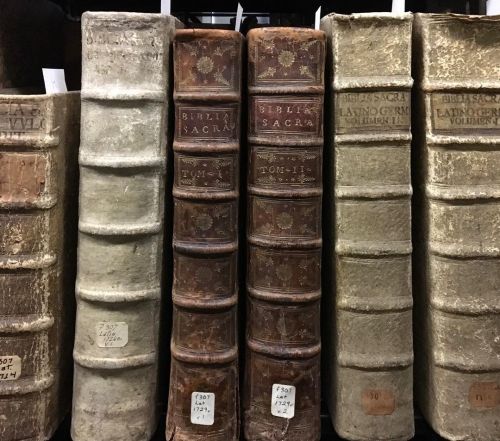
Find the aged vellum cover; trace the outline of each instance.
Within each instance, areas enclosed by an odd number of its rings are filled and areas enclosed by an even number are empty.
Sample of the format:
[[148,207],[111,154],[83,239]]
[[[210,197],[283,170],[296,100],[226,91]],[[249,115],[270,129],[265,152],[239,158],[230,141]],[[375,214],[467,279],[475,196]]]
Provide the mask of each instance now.
[[166,435],[169,441],[230,441],[239,439],[238,349],[237,338],[238,270],[238,220],[241,84],[241,66],[243,39],[239,31],[190,29],[178,31],[174,40],[174,90],[175,112],[173,212],[174,220],[173,245],[174,255],[172,354],[169,400]]
[[3,89],[0,93],[0,440],[5,441],[41,441],[49,439],[71,407],[71,350],[73,342],[74,290],[76,233],[77,183],[76,178],[78,149],[80,97],[78,92],[44,95],[22,95]]
[[326,397],[335,429],[344,438],[351,440],[403,441],[412,438],[414,431],[412,382],[413,349],[412,344],[411,238],[410,130],[411,65],[412,14],[378,14],[328,15],[321,20],[328,37],[328,94],[325,184],[328,200],[325,206],[326,265],[325,280],[325,357]]
[[82,127],[80,153],[80,199],[77,292],[77,315],[74,354],[75,368],[72,431],[73,440],[142,441],[150,439],[157,425],[157,374],[164,217],[169,49],[175,26],[173,17],[156,14],[122,13],[84,13],[82,20],[83,65],[82,82]]
[[420,222],[417,230],[415,270],[416,327],[417,393],[421,410],[436,432],[450,440],[497,441],[500,437],[500,121],[500,17],[416,14],[414,37],[414,62],[417,84],[414,104],[415,176]]
[[320,319],[322,226],[321,221],[325,34],[319,30],[292,28],[261,28],[248,32],[248,122],[247,271],[247,342],[244,396],[244,432],[246,440],[315,441],[320,440]]

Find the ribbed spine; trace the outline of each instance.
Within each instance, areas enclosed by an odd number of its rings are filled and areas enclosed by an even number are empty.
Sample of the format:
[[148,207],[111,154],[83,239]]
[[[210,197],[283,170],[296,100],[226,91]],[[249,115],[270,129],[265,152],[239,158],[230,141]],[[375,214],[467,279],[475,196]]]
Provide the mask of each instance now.
[[[419,335],[419,368],[418,372],[420,405],[425,416],[437,432],[447,439],[492,441],[498,438],[500,419],[500,300],[498,293],[500,278],[500,172],[500,126],[497,115],[500,108],[500,83],[491,76],[491,72],[500,67],[498,51],[494,57],[489,54],[498,47],[499,37],[478,41],[475,36],[488,35],[497,36],[500,25],[498,17],[458,17],[418,14],[415,36],[419,81],[415,105],[420,111],[417,127],[419,206],[422,211],[422,227],[419,233],[418,253],[423,263],[416,275],[419,283],[418,319],[422,324]],[[441,53],[454,54],[445,71]],[[435,42],[439,42],[439,52],[434,53]]]
[[[329,297],[332,301],[327,313],[334,316],[327,331],[329,338],[329,405],[334,425],[339,435],[351,440],[409,440],[413,435],[412,375],[413,355],[412,339],[411,242],[410,123],[411,105],[411,15],[372,14],[334,15],[324,17],[323,24],[329,38],[331,61],[327,68],[330,73],[330,97],[328,118],[331,122],[328,189],[331,216],[327,225],[328,233],[334,242],[328,269],[333,274]],[[383,59],[384,67],[378,68]]]
[[[247,214],[247,346],[244,407],[245,438],[252,441],[274,439],[311,441],[320,439],[319,411],[320,379],[320,329],[319,324],[321,288],[320,280],[322,235],[321,228],[323,130],[323,104],[324,34],[320,31],[290,28],[253,29],[249,34],[248,54],[249,62],[249,120],[248,137],[249,145]],[[281,400],[274,398],[278,385],[293,388],[295,396],[286,407],[280,404]]]
[[166,159],[167,103],[169,44],[174,28],[173,18],[156,14],[86,13],[83,17],[82,129],[80,152],[80,201],[77,294],[77,318],[74,354],[75,368],[72,432],[74,440],[149,440],[156,427],[156,393],[160,311]]
[[[238,294],[238,236],[241,78],[241,63],[243,39],[239,33],[232,31],[198,30],[178,31],[174,44],[175,99],[176,117],[174,145],[174,232],[173,239],[174,261],[174,276],[172,297],[174,305],[171,348],[172,360],[167,427],[167,438],[171,440],[237,440],[239,435],[237,314]],[[214,394],[214,404],[204,413],[193,408],[193,394]]]
[[[78,93],[62,95],[1,95],[0,101],[0,413],[6,419],[0,426],[0,438],[7,441],[24,440],[44,440],[49,439],[68,410],[68,394],[61,394],[61,385],[70,365],[67,337],[71,338],[71,333],[63,333],[72,315],[72,295],[64,281],[74,276],[75,263],[70,248],[71,225],[66,219],[74,214],[75,203],[68,202],[68,187],[72,180],[66,176],[75,171],[76,161],[74,140],[78,133],[67,134],[78,130],[75,124],[78,116]],[[24,409],[25,417],[20,416],[20,407]]]

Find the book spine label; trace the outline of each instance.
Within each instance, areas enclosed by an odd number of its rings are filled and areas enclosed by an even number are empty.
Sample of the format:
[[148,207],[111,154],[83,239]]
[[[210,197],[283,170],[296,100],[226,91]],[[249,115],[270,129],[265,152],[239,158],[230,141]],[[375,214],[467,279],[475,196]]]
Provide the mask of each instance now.
[[75,204],[68,199],[69,174],[74,173],[76,164],[75,134],[68,135],[69,130],[77,131],[76,121],[78,117],[79,94],[57,96],[3,95],[0,99],[0,301],[2,308],[0,323],[0,414],[5,416],[0,428],[0,438],[5,440],[50,438],[69,408],[69,394],[61,392],[62,375],[69,376],[71,332],[63,335],[67,320],[71,320],[72,310],[71,287],[66,283],[74,274],[75,261],[68,247],[71,241],[67,217],[74,213]]
[[174,275],[172,296],[174,305],[171,350],[172,358],[167,426],[167,439],[179,441],[210,439],[216,441],[236,440],[239,436],[237,316],[238,286],[237,266],[241,80],[241,64],[243,40],[240,34],[233,31],[205,30],[178,31],[174,43],[174,94],[176,118],[174,144],[174,224],[173,229]]
[[410,124],[410,90],[395,90],[371,91],[364,89],[360,89],[363,91],[345,91],[339,92],[334,103],[335,109],[334,119],[335,123],[335,132],[337,135],[346,134],[357,134],[366,132],[369,136],[375,132],[407,131]]
[[311,143],[318,143],[318,138],[322,139],[323,115],[323,96],[254,96],[250,96],[249,103],[249,138],[260,138],[273,137],[284,140],[292,135],[296,135],[299,139],[306,140],[312,138]]
[[[421,110],[416,121],[419,195],[419,204],[425,223],[418,240],[422,266],[416,274],[422,296],[417,307],[423,326],[419,340],[418,355],[423,362],[419,368],[419,400],[424,415],[439,434],[450,439],[477,439],[492,441],[497,438],[500,421],[500,343],[497,337],[500,333],[498,285],[500,281],[500,109],[499,81],[491,74],[500,68],[498,18],[485,17],[476,19],[418,15],[415,39],[420,59],[418,72],[420,77],[416,106]],[[479,35],[489,37],[479,41]],[[442,57],[446,57],[446,68]]]
[[[412,372],[413,357],[412,344],[411,236],[410,132],[411,48],[412,17],[408,14],[399,16],[362,14],[351,17],[332,14],[323,20],[332,54],[328,67],[330,74],[330,112],[327,118],[331,123],[327,163],[329,168],[328,195],[333,206],[326,231],[335,248],[331,255],[329,271],[334,275],[330,294],[331,302],[326,312],[335,318],[330,320],[328,353],[331,369],[328,373],[329,393],[327,398],[336,430],[341,436],[350,439],[407,440],[413,437]],[[392,41],[389,48],[385,42]]]
[[249,121],[248,134],[249,144],[247,252],[247,370],[244,402],[246,439],[281,438],[285,432],[289,440],[320,440],[319,408],[320,402],[320,327],[321,213],[322,177],[324,37],[324,32],[302,29],[272,29],[252,30],[249,34]]
[[83,45],[82,100],[82,127],[80,155],[80,203],[77,289],[77,316],[74,354],[75,366],[72,435],[74,440],[149,440],[156,428],[157,378],[164,214],[168,69],[169,63],[169,44],[175,27],[173,18],[156,14],[110,13],[85,13],[82,22]]

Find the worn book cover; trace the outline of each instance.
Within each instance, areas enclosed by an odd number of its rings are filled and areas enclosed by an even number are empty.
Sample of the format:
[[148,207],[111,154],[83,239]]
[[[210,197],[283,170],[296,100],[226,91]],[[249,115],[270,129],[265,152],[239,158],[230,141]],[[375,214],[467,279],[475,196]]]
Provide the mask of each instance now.
[[174,41],[174,90],[175,112],[173,212],[174,220],[173,234],[174,270],[172,298],[174,306],[171,349],[172,360],[166,436],[168,440],[183,441],[207,440],[228,441],[239,439],[238,346],[237,320],[238,286],[238,234],[241,80],[241,69],[243,38],[238,31],[190,29],[178,31]]
[[77,173],[80,97],[78,92],[48,95],[26,95],[3,89],[0,93],[0,440],[5,441],[43,441],[49,439],[71,407],[71,352],[73,341],[75,254],[76,245]]
[[497,441],[500,436],[500,111],[500,17],[416,14],[414,67],[417,83],[414,102],[414,172],[417,192],[416,211],[420,220],[416,228],[415,289],[416,312],[415,327],[417,371],[416,376],[417,395],[422,412],[436,432],[450,440]]
[[87,13],[82,17],[82,127],[80,151],[80,197],[77,287],[77,315],[74,354],[75,368],[72,425],[72,438],[76,441],[145,441],[151,438],[157,426],[157,391],[160,306],[162,291],[164,213],[168,106],[168,87],[170,43],[175,29],[174,17],[157,14],[125,13]]
[[412,378],[413,351],[412,343],[411,238],[410,128],[411,100],[411,46],[412,14],[375,13],[346,15],[331,14],[321,20],[328,37],[329,59],[327,64],[329,96],[327,106],[327,149],[325,185],[328,201],[325,205],[326,266],[325,277],[325,311],[324,372],[327,385],[325,393],[335,430],[344,438],[352,440],[409,440],[414,434]]
[[251,30],[248,34],[248,132],[247,259],[247,340],[244,400],[244,433],[247,440],[315,441],[320,439],[320,360],[321,230],[323,118],[325,36],[323,31],[297,28],[264,28]]

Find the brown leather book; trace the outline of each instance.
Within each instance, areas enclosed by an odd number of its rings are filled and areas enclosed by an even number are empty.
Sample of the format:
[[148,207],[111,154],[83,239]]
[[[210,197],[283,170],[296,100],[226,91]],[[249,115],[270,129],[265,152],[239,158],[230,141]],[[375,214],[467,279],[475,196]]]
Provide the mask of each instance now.
[[238,392],[237,303],[238,299],[237,281],[239,166],[242,36],[234,31],[190,29],[177,32],[174,42],[174,91],[175,113],[174,160],[174,223],[173,242],[174,256],[172,354],[169,402],[166,431],[168,440],[187,441],[203,440],[218,441],[237,440],[239,435]]
[[416,307],[415,333],[416,367],[416,394],[421,411],[434,430],[447,440],[496,441],[500,439],[500,97],[500,16],[476,16],[441,14],[416,14],[414,33],[414,69],[416,84],[413,104],[416,208],[420,221],[417,226],[414,287]]
[[71,408],[71,355],[73,335],[77,191],[76,173],[79,132],[79,92],[50,95],[0,95],[0,440],[5,441],[40,441],[49,439]]
[[247,440],[311,441],[320,439],[320,302],[322,163],[325,34],[321,31],[295,28],[266,28],[251,30],[248,35],[249,148],[248,195],[247,344],[244,401],[244,431]]

